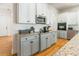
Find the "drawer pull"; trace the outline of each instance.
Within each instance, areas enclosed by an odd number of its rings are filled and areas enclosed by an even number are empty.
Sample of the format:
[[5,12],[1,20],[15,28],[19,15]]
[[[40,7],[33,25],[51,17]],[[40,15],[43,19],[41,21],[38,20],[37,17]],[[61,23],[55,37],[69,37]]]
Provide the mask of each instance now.
[[47,37],[46,39],[48,39]]
[[33,42],[34,41],[29,42],[32,44]]
[[36,35],[35,37],[37,37]]
[[27,41],[27,38],[26,39]]

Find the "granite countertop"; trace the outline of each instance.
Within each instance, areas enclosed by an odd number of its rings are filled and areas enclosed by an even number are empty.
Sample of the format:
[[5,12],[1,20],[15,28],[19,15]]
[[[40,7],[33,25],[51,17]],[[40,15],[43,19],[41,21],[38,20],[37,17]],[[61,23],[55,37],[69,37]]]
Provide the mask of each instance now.
[[73,37],[70,41],[61,48],[60,47],[60,51],[59,49],[53,56],[79,56],[79,33]]
[[34,32],[36,33],[32,33],[24,34],[26,33],[22,34],[19,34],[19,37],[26,37],[39,34],[38,32]]
[[47,34],[53,32],[58,32],[56,31],[48,31],[50,32],[40,33],[43,34]]

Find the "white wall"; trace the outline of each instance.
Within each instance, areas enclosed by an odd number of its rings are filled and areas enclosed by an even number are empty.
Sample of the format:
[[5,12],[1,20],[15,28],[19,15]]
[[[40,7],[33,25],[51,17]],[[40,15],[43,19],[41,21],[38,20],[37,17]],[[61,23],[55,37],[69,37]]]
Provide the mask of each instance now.
[[75,12],[79,11],[79,6],[74,6],[76,7],[73,7],[65,9],[62,10],[62,13],[67,12]]

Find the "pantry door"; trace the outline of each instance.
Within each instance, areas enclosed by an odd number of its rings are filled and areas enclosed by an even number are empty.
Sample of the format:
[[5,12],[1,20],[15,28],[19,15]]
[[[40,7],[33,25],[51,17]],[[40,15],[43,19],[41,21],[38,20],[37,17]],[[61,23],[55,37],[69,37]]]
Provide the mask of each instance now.
[[4,13],[0,13],[0,36],[5,36],[9,34],[9,29],[10,23],[9,25],[10,21],[9,23],[10,19],[10,16]]

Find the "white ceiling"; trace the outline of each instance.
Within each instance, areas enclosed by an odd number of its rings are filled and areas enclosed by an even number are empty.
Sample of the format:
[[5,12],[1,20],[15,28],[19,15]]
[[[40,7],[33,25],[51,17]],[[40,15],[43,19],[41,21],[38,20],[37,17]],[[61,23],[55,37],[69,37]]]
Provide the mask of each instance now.
[[79,6],[79,3],[51,3],[48,5],[51,5],[59,10],[63,10],[64,9],[73,7],[78,6]]

